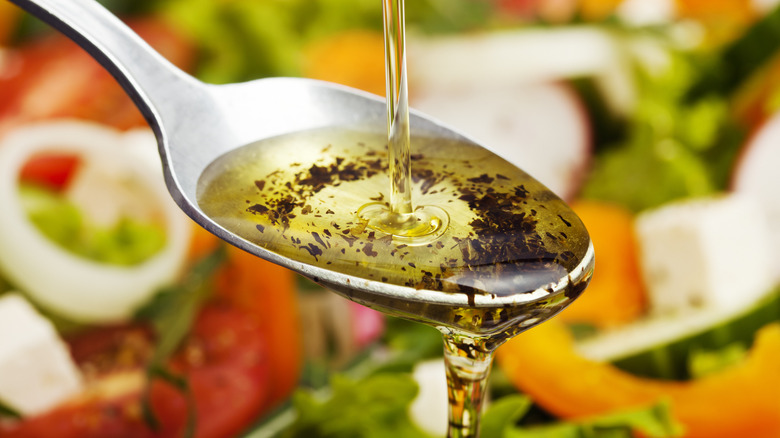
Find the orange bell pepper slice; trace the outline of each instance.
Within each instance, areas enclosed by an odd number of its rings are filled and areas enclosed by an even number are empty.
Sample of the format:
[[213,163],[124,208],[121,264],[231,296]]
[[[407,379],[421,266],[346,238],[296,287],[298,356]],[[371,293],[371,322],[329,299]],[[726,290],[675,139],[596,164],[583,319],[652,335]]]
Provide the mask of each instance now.
[[599,328],[609,328],[632,322],[645,313],[647,306],[647,302],[639,268],[637,244],[633,228],[634,214],[621,206],[601,201],[589,200],[580,200],[572,203],[571,207],[584,223],[591,237],[596,255],[596,269],[586,292],[560,314],[559,318],[569,323],[579,323],[592,325]]
[[567,328],[558,321],[549,321],[509,341],[497,350],[497,362],[515,387],[528,395],[543,408],[564,419],[578,419],[653,404],[663,400],[670,401],[672,415],[684,426],[686,438],[731,438],[735,437],[772,438],[780,437],[780,339],[780,324],[772,323],[757,332],[754,343],[747,357],[739,364],[702,378],[690,381],[666,381],[637,377],[606,363],[595,362],[581,356],[576,352],[573,338]]
[[368,30],[351,30],[318,40],[307,47],[304,52],[303,73],[305,77],[338,83],[360,89],[381,96],[385,96],[385,85],[384,42],[382,33]]

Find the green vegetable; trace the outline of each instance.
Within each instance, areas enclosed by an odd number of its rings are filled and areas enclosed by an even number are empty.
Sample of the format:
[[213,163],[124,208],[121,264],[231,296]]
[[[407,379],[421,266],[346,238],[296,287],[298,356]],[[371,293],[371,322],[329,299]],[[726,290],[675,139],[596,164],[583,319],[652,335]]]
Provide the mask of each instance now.
[[711,53],[697,83],[686,93],[686,101],[694,101],[707,96],[728,96],[737,90],[748,78],[759,70],[771,59],[780,51],[780,5],[755,23],[739,38],[727,46],[719,53]]
[[24,208],[33,224],[50,240],[65,249],[76,255],[103,263],[125,266],[135,265],[148,259],[161,250],[165,244],[165,232],[159,225],[144,223],[128,218],[122,219],[113,228],[101,228],[89,223],[71,202],[51,190],[23,183],[20,187],[20,194]]
[[197,313],[203,303],[211,295],[213,278],[217,269],[224,263],[226,256],[224,246],[220,245],[216,250],[199,261],[188,273],[181,283],[161,291],[147,304],[135,314],[138,319],[150,322],[154,330],[159,337],[154,354],[151,361],[152,365],[161,365],[170,357],[190,330]]
[[301,76],[301,52],[308,42],[336,30],[365,27],[381,29],[381,3],[369,0],[238,0],[227,2],[217,2],[210,0],[168,0],[161,9],[161,13],[168,17],[196,42],[201,51],[200,61],[195,74],[204,81],[214,83],[239,82],[263,77],[278,76]]
[[[18,44],[21,42],[32,39],[43,34],[52,33],[53,29],[47,24],[41,21],[35,17],[25,12],[15,29],[12,35],[12,40],[13,44]],[[126,17],[130,15],[150,13],[155,7],[158,0],[96,0],[117,15],[121,17]]]
[[636,130],[636,138],[624,147],[607,151],[598,157],[590,178],[587,182],[582,193],[583,198],[603,200],[617,203],[637,212],[649,208],[655,207],[676,199],[709,194],[714,191],[714,186],[708,176],[705,164],[680,143],[672,139],[656,141],[648,129]]
[[516,426],[530,410],[533,404],[532,400],[527,396],[519,394],[513,394],[501,398],[490,404],[484,412],[481,421],[481,432],[484,436],[489,437],[501,438],[506,435],[508,431],[515,428]]
[[491,405],[484,414],[482,422],[482,432],[484,436],[494,438],[633,438],[636,431],[649,438],[668,438],[681,436],[681,427],[672,419],[667,403],[662,403],[641,409],[615,413],[579,422],[563,422],[525,427],[517,425],[530,409],[533,402],[525,395],[514,395],[502,398]]
[[[375,0],[241,0],[224,1],[202,0],[168,0],[159,6],[159,11],[193,40],[201,51],[195,75],[206,82],[215,83],[240,82],[264,77],[285,76],[300,76],[302,72],[302,53],[308,44],[329,35],[351,29],[367,29],[382,30],[382,2]],[[407,26],[434,32],[451,31],[486,26],[493,7],[487,2],[476,2],[464,0],[420,0],[406,3]]]
[[158,429],[159,423],[151,409],[150,398],[151,381],[158,378],[166,382],[182,392],[186,397],[188,405],[187,438],[194,435],[196,423],[195,407],[187,381],[181,376],[176,374],[168,368],[168,361],[190,331],[198,311],[212,291],[212,283],[215,272],[225,262],[226,252],[222,245],[217,250],[200,260],[180,284],[160,292],[148,304],[138,311],[136,318],[150,322],[157,337],[157,342],[151,359],[147,366],[147,383],[144,393],[142,406],[144,417],[153,429]]
[[430,438],[416,427],[407,414],[407,410],[417,393],[417,385],[408,374],[397,374],[383,373],[373,375],[361,380],[354,380],[338,375],[332,377],[330,389],[332,394],[324,399],[312,393],[302,390],[294,395],[293,402],[297,417],[294,423],[281,434],[281,438],[394,438],[398,437],[411,438]]
[[[645,326],[630,326],[619,331],[583,341],[578,346],[585,356],[597,356],[601,359],[608,360],[621,369],[638,376],[671,380],[686,380],[716,371],[740,360],[752,343],[755,332],[768,323],[780,320],[780,290],[776,290],[765,298],[746,309],[736,309],[730,314],[724,316],[723,312],[717,311],[699,314],[696,319],[706,321],[701,329],[693,328],[684,320],[676,320],[672,317],[654,322]],[[604,351],[601,344],[609,343],[612,348],[616,343],[625,342],[626,348],[635,349],[637,339],[645,340],[654,336],[654,323],[668,327],[679,326],[677,338],[655,344],[651,343],[648,348],[616,357],[592,353],[596,351]],[[609,351],[618,351],[615,347]]]
[[380,367],[382,371],[411,372],[415,364],[421,361],[441,356],[443,351],[442,336],[440,332],[431,326],[398,318],[390,317],[385,320],[386,325],[383,337],[383,345],[386,345],[393,354],[389,360]]
[[453,0],[420,0],[411,2],[405,2],[406,19],[409,27],[419,31],[431,34],[438,34],[482,30],[488,29],[499,25],[499,19],[494,3],[489,1]]
[[636,211],[658,206],[676,199],[707,195],[727,188],[733,160],[744,139],[744,133],[729,117],[729,102],[723,97],[711,95],[692,101],[686,100],[686,95],[706,67],[688,52],[679,50],[663,39],[655,37],[655,44],[667,61],[662,64],[645,62],[637,55],[633,55],[637,94],[637,107],[626,122],[625,136],[622,140],[613,138],[614,144],[599,146],[592,173],[583,190],[583,197],[616,202]]
[[0,399],[0,421],[4,417],[8,418],[17,419],[21,418],[21,414],[17,412],[17,411],[6,404]]
[[710,350],[698,349],[691,351],[689,359],[689,373],[694,380],[717,372],[742,362],[747,357],[747,348],[742,342],[736,342],[718,350]]

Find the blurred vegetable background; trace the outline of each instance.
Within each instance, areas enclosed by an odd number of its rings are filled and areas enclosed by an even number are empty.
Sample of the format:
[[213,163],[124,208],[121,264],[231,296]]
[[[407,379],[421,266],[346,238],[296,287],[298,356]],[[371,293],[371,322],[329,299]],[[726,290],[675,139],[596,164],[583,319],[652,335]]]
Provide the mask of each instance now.
[[[780,437],[780,295],[780,261],[773,253],[780,243],[780,174],[774,169],[780,160],[780,7],[772,0],[415,0],[406,3],[411,104],[485,143],[538,178],[571,204],[589,228],[597,255],[597,269],[588,291],[559,317],[501,346],[491,383],[491,404],[483,419],[485,437]],[[25,414],[4,394],[4,357],[0,348],[0,437],[69,436],[175,436],[328,437],[441,436],[447,423],[442,410],[446,401],[439,334],[431,328],[382,317],[232,248],[224,248],[211,236],[194,226],[176,274],[130,311],[133,316],[109,322],[76,321],[24,289],[25,281],[0,258],[0,290],[20,293],[52,321],[81,373],[81,391],[39,413]],[[337,82],[382,95],[385,87],[381,2],[374,0],[104,0],[105,4],[171,61],[206,82],[227,83],[272,76],[301,76]],[[76,46],[5,1],[0,4],[0,143],[60,119],[127,134],[146,129],[144,120],[112,78]],[[78,218],[87,207],[45,193],[65,193],[85,156],[33,156],[11,181],[44,192],[37,200],[41,233],[54,234],[65,209]],[[0,347],[17,332],[3,332],[0,320]],[[56,272],[44,266],[42,277]]]

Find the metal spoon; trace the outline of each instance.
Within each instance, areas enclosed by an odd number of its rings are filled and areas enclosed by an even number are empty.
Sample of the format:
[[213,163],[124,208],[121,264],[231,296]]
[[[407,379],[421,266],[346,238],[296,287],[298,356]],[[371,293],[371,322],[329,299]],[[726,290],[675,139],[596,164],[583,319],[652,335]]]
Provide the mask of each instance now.
[[[167,185],[174,200],[193,220],[220,238],[255,255],[298,272],[338,292],[360,301],[360,295],[368,294],[386,303],[395,300],[423,301],[436,306],[464,306],[529,305],[540,295],[532,294],[498,297],[478,296],[470,303],[464,294],[446,294],[433,291],[422,291],[346,275],[290,259],[269,251],[231,233],[206,216],[198,206],[196,192],[199,178],[206,167],[224,153],[259,140],[287,133],[327,126],[360,124],[384,133],[386,121],[384,100],[372,95],[330,83],[298,78],[268,78],[241,84],[215,85],[202,83],[172,65],[156,52],[122,22],[94,0],[10,0],[67,35],[100,62],[119,82],[136,103],[156,135]],[[411,130],[441,137],[468,140],[458,133],[418,113],[411,113]],[[588,253],[576,270],[542,295],[560,291],[590,275],[593,263],[592,251]]]

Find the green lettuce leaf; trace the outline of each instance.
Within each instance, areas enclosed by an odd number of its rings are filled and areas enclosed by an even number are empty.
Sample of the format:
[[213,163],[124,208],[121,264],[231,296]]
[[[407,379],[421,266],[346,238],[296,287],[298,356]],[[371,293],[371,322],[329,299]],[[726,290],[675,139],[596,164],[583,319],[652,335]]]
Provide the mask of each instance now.
[[31,222],[51,241],[74,254],[103,263],[125,266],[138,264],[148,259],[161,250],[165,244],[165,232],[159,225],[140,222],[129,218],[122,219],[115,226],[108,228],[99,227],[90,223],[70,201],[51,191],[34,185],[22,184],[20,190],[22,204]]
[[733,160],[745,137],[743,130],[730,117],[727,96],[708,95],[696,100],[688,100],[687,94],[707,66],[690,53],[678,49],[658,37],[656,49],[661,50],[665,63],[648,63],[638,58],[633,60],[637,95],[637,106],[626,122],[625,135],[608,145],[599,145],[592,173],[582,192],[583,197],[620,203],[635,211],[655,207],[677,199],[707,195],[727,188]]
[[693,101],[709,95],[729,95],[737,90],[747,79],[758,71],[770,60],[777,55],[780,48],[780,6],[776,6],[752,25],[742,36],[707,58],[707,68],[701,70],[701,74],[695,85],[690,88],[686,94],[686,100]]
[[21,418],[21,414],[11,407],[0,400],[0,419],[4,418],[8,418],[17,419]]
[[733,342],[725,347],[717,350],[712,350],[696,349],[691,352],[688,359],[689,373],[694,380],[726,369],[744,361],[748,352],[748,348],[741,342]]
[[[351,29],[371,29],[382,32],[382,2],[374,0],[242,0],[223,1],[203,0],[167,0],[158,6],[158,12],[167,17],[195,42],[200,50],[200,59],[195,75],[206,82],[215,83],[240,82],[265,77],[288,76],[300,76],[302,72],[303,52],[307,45],[329,35]],[[491,3],[466,0],[420,0],[406,4],[407,27],[427,32],[445,32],[486,26],[492,11]]]
[[382,29],[381,2],[366,0],[238,0],[226,2],[217,2],[210,0],[168,0],[161,9],[160,13],[166,16],[195,41],[201,52],[199,65],[195,73],[202,80],[212,83],[224,83],[245,81],[263,77],[282,76],[300,76],[302,67],[302,52],[308,43],[327,34],[350,28],[367,28]]
[[379,373],[360,380],[354,380],[338,375],[332,377],[330,388],[330,396],[323,398],[314,393],[303,390],[298,391],[294,396],[293,403],[297,416],[296,421],[281,434],[281,438],[431,438],[415,426],[409,417],[407,411],[418,390],[416,384],[409,374]]
[[498,438],[633,438],[636,431],[649,438],[669,438],[681,436],[682,431],[680,425],[673,420],[670,414],[668,404],[663,402],[646,408],[613,413],[595,418],[576,422],[560,422],[551,424],[528,426],[517,425],[529,410],[532,404],[531,399],[524,395],[512,395],[500,399],[493,403],[485,413],[482,421],[483,435]]

